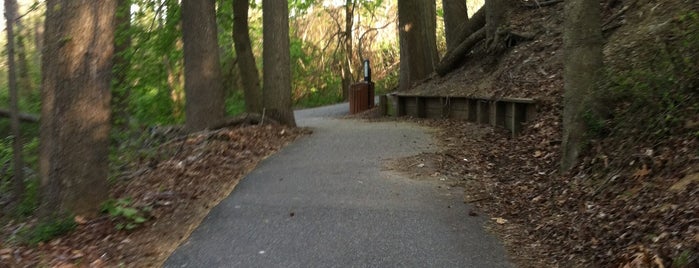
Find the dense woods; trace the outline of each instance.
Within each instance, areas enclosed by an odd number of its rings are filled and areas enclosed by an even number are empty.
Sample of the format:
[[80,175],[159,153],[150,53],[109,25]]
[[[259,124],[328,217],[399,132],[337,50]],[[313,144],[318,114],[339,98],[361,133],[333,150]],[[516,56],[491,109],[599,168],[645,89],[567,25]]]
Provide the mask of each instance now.
[[[450,78],[465,95],[492,98],[537,97],[539,117],[551,120],[523,126],[531,131],[548,127],[554,130],[532,150],[538,159],[542,145],[550,149],[558,169],[542,171],[552,181],[565,176],[584,178],[580,188],[562,191],[561,196],[589,187],[597,190],[579,193],[593,201],[607,193],[603,203],[621,196],[643,196],[645,185],[619,190],[616,180],[629,172],[628,180],[652,178],[676,181],[688,179],[683,194],[696,189],[699,127],[698,82],[699,12],[695,3],[672,0],[671,6],[688,7],[672,14],[642,13],[652,0],[605,1],[579,0],[522,1],[506,0],[373,0],[324,1],[320,0],[133,0],[75,1],[67,0],[29,1],[4,0],[5,28],[0,84],[0,131],[0,203],[3,222],[31,219],[32,224],[70,222],[41,243],[72,229],[76,222],[100,217],[111,207],[128,208],[132,204],[109,194],[130,175],[129,164],[160,156],[161,151],[141,153],[158,136],[175,132],[179,138],[245,122],[275,122],[290,128],[297,127],[293,110],[346,101],[351,84],[361,80],[362,61],[370,59],[379,94],[408,91],[429,85],[435,87]],[[676,232],[694,232],[694,243],[671,251],[669,245],[657,246],[653,254],[670,265],[697,263],[696,246],[696,221]],[[545,82],[513,76],[535,60],[556,61],[555,66],[531,67]],[[541,19],[522,18],[522,10],[544,10],[548,7],[565,13]],[[617,255],[585,259],[606,265],[629,263],[633,258],[608,260]],[[534,51],[511,66],[506,62],[518,50]],[[130,210],[124,214],[134,227],[147,219]],[[619,38],[629,38],[628,49],[615,45]],[[556,85],[551,94],[538,94],[547,85]],[[623,37],[614,33],[637,25]],[[670,156],[674,150],[682,150],[682,156]],[[546,60],[534,57],[543,50]],[[662,23],[643,20],[657,17]],[[488,72],[488,78],[473,78]],[[529,24],[549,27],[533,29]],[[639,237],[637,243],[651,243]]]

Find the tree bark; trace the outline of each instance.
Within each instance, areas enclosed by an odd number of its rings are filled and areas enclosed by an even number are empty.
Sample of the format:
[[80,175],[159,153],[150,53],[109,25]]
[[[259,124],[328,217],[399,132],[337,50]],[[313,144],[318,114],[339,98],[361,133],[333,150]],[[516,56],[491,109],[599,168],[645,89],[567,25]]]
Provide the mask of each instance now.
[[288,6],[286,1],[270,0],[263,0],[263,93],[264,113],[270,117],[285,125],[294,126],[296,125],[292,108],[291,95],[291,73],[290,64]]
[[465,40],[454,49],[448,52],[439,64],[436,69],[436,73],[442,76],[447,74],[459,66],[458,64],[467,56],[469,52],[477,43],[485,38],[485,29],[480,29],[475,33]]
[[430,75],[433,71],[439,59],[436,44],[436,9],[434,0],[400,0],[398,5],[400,57],[399,91],[404,91],[410,88],[414,82],[422,80]]
[[508,18],[508,14],[513,5],[513,0],[486,0],[484,8],[485,8],[486,24],[485,26],[486,30],[486,46],[489,52],[496,53],[504,50],[505,46],[504,39],[502,41],[500,37],[506,30]]
[[[10,97],[11,126],[11,130],[13,138],[13,176],[12,185],[14,203],[19,202],[23,199],[25,188],[23,170],[23,165],[22,153],[23,145],[21,137],[19,112],[18,103],[18,89],[16,73],[15,56],[15,41],[7,41],[8,80]],[[14,27],[18,9],[16,0],[5,0],[5,11],[7,40],[15,40],[14,31]]]
[[600,2],[595,0],[578,0],[576,1],[566,1],[565,8],[564,49],[564,101],[561,170],[568,171],[577,164],[580,151],[585,141],[586,126],[583,117],[590,102],[590,97],[602,74],[603,64],[603,56],[602,49],[603,41],[601,27]]
[[[29,96],[34,90],[34,86],[32,82],[31,78],[29,74],[29,66],[28,64],[25,37],[24,25],[21,19],[17,18],[15,21],[16,28],[13,34],[15,36],[16,46],[17,67],[18,83],[18,91],[23,93],[24,95]],[[18,7],[19,6],[15,5],[16,11],[15,9],[14,13],[16,17],[18,13]]]
[[[485,8],[480,8],[471,18],[471,19],[459,26],[455,42],[457,42],[457,46],[460,44],[474,33],[485,26],[486,22],[485,12]],[[447,54],[450,53],[448,49]]]
[[185,128],[189,131],[199,131],[207,128],[223,119],[225,115],[225,94],[223,86],[219,54],[217,30],[215,14],[215,0],[182,0],[182,28],[184,47],[185,87]]
[[353,77],[352,70],[353,46],[352,48],[354,17],[354,12],[356,4],[356,0],[346,0],[345,9],[345,26],[343,42],[344,48],[344,57],[342,67],[342,96],[344,100],[347,100],[349,96],[349,89],[351,85]]
[[444,23],[445,35],[447,47],[447,51],[450,51],[460,44],[462,40],[459,40],[459,27],[460,27],[469,21],[468,16],[468,9],[465,0],[442,0]]
[[40,163],[41,167],[42,187],[41,215],[48,216],[61,213],[90,216],[98,212],[100,203],[108,196],[108,178],[110,114],[110,88],[114,46],[116,0],[56,0],[47,2],[45,32],[45,49],[42,58],[42,106]]
[[238,62],[237,64],[241,75],[241,81],[243,85],[246,111],[250,113],[262,113],[262,93],[259,75],[254,55],[252,51],[249,33],[248,18],[249,4],[249,0],[233,0],[234,21],[233,28],[233,36]]

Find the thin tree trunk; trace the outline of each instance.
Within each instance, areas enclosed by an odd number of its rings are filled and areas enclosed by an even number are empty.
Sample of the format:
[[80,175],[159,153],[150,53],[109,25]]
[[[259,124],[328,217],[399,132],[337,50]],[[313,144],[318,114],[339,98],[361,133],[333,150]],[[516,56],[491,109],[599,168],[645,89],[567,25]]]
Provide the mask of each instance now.
[[108,177],[111,85],[117,0],[55,0],[47,2],[45,32],[45,52],[42,56],[42,92],[41,149],[40,155],[42,182],[42,193],[41,214],[45,217],[61,213],[90,216],[96,215],[99,209],[99,205],[108,195]]
[[565,8],[564,49],[564,101],[561,170],[568,171],[577,164],[579,155],[585,140],[586,127],[583,116],[591,102],[590,98],[596,85],[600,78],[603,65],[603,58],[602,47],[603,43],[600,14],[600,2],[595,0],[579,0],[577,1],[566,1]]
[[291,78],[289,41],[289,16],[287,2],[276,0],[263,0],[263,99],[265,114],[285,125],[294,126],[296,125],[292,108],[291,95]]
[[344,48],[344,55],[342,67],[342,96],[345,101],[349,96],[349,89],[351,85],[353,77],[352,70],[353,47],[352,46],[354,18],[354,13],[356,2],[355,0],[346,0],[345,11],[345,26],[343,42]]
[[[8,75],[10,98],[11,125],[13,140],[13,176],[13,190],[14,194],[13,198],[15,202],[19,202],[23,199],[25,188],[23,170],[22,148],[23,148],[21,136],[18,102],[18,92],[15,68],[15,42],[7,41],[8,65]],[[5,0],[5,8],[7,40],[15,40],[14,31],[14,25],[17,15],[17,4],[16,0]]]
[[[29,71],[26,48],[26,45],[24,33],[24,26],[21,19],[17,19],[15,23],[16,27],[15,33],[16,47],[17,64],[18,78],[18,91],[23,93],[28,96],[34,91],[34,86],[31,79],[29,75]],[[18,14],[18,10],[15,10],[14,14],[17,15]]]
[[131,45],[132,41],[131,35],[129,32],[131,26],[130,13],[132,0],[118,0],[117,7],[116,21],[117,27],[117,35],[115,39],[114,66],[114,85],[112,106],[114,115],[113,116],[114,126],[120,128],[124,128],[128,126],[129,114],[129,103],[130,89],[127,77],[130,64],[130,56],[126,54]]
[[238,67],[240,72],[244,93],[246,111],[250,113],[262,113],[262,92],[259,75],[255,59],[251,46],[251,42],[249,34],[248,18],[249,4],[249,0],[233,0],[234,21],[233,26],[233,36],[238,62]]
[[217,30],[215,14],[215,0],[182,0],[182,27],[184,46],[185,83],[185,128],[189,131],[199,131],[219,122],[225,117],[225,92],[223,88],[217,37]]
[[447,48],[447,52],[452,50],[461,43],[458,36],[459,29],[464,23],[468,22],[468,9],[466,4],[466,0],[442,0],[443,9],[444,25]]

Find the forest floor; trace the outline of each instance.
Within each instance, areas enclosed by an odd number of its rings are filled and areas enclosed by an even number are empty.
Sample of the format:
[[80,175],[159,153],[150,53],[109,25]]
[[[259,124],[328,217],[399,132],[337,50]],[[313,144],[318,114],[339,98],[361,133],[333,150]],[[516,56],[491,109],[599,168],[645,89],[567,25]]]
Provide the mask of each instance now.
[[[287,127],[276,125],[255,125],[202,132],[180,137],[175,131],[157,139],[164,139],[164,143],[154,148],[147,148],[148,155],[129,165],[126,173],[121,176],[112,188],[110,196],[115,201],[103,216],[92,219],[74,219],[77,224],[74,230],[64,236],[34,245],[6,242],[27,240],[23,230],[37,229],[31,227],[37,224],[35,218],[24,222],[12,221],[3,226],[0,235],[8,239],[0,244],[0,267],[152,267],[161,264],[169,255],[199,224],[212,208],[231,192],[238,182],[264,159],[299,137],[310,133],[308,129]],[[37,232],[48,232],[47,228]]]

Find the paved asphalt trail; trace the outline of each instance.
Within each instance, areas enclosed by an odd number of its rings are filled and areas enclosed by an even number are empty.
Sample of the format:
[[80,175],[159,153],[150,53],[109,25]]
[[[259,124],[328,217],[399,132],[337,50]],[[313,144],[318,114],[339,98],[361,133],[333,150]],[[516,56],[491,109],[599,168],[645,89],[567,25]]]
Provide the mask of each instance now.
[[483,231],[484,218],[468,216],[469,207],[463,203],[461,190],[438,188],[438,182],[405,178],[398,174],[382,169],[382,160],[413,155],[423,151],[433,150],[428,130],[411,124],[394,122],[370,123],[357,120],[342,120],[335,117],[347,113],[347,104],[296,111],[298,125],[312,127],[315,133],[301,139],[264,161],[235,188],[231,195],[214,208],[192,235],[166,260],[165,267],[510,267],[502,247],[497,240]]

